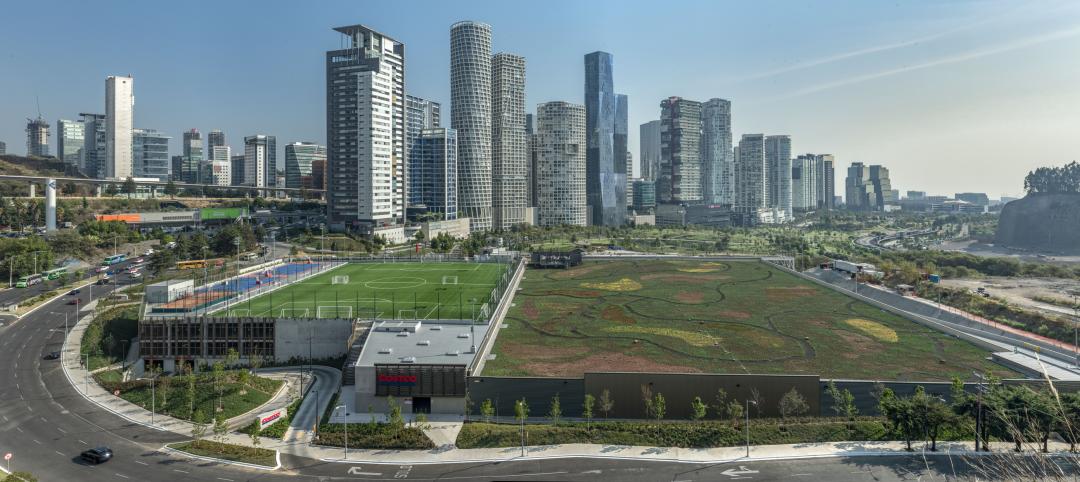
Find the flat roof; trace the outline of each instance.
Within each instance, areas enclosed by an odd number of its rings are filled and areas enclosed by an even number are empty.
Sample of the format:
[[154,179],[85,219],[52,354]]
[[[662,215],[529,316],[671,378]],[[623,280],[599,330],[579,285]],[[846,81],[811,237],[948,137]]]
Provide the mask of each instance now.
[[474,344],[478,350],[488,325],[473,325],[466,323],[449,323],[443,322],[426,321],[406,323],[399,321],[387,321],[379,322],[371,328],[359,358],[354,366],[373,366],[377,364],[431,364],[470,365],[475,355],[472,351]]

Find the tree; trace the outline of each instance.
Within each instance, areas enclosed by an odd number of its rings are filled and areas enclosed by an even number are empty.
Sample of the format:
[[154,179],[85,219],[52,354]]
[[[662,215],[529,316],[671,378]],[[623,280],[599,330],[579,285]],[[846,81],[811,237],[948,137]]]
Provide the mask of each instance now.
[[22,471],[17,471],[7,475],[1,482],[38,482],[38,479],[28,472]]
[[784,394],[779,402],[778,406],[782,419],[786,420],[787,418],[804,414],[810,409],[804,397],[794,387]]
[[121,188],[121,192],[129,197],[136,192],[137,188],[136,184],[132,177],[128,177],[124,182]]
[[751,388],[751,392],[750,401],[752,402],[755,409],[755,415],[759,417],[761,416],[761,413],[764,407],[765,399],[761,394],[759,390],[755,387]]
[[173,250],[163,249],[153,253],[150,258],[149,265],[150,269],[155,275],[159,275],[163,273],[167,270],[175,266],[176,260]]
[[387,396],[387,404],[389,411],[387,417],[387,421],[394,429],[399,430],[404,429],[404,419],[402,413],[401,405],[391,396]]
[[187,373],[186,377],[187,381],[187,399],[189,403],[189,418],[194,420],[196,413],[194,407],[196,378],[191,368],[184,366],[183,370]]
[[482,417],[485,423],[490,423],[495,413],[495,409],[491,399],[485,399],[481,404],[480,410]]
[[744,409],[743,404],[736,400],[731,400],[728,404],[727,408],[727,412],[729,417],[731,421],[732,427],[738,427],[739,423],[743,417]]
[[215,409],[216,412],[224,411],[221,403],[222,393],[222,384],[225,370],[223,363],[219,361],[214,363],[212,369],[214,387],[217,397],[217,401]]
[[662,393],[657,392],[653,398],[652,409],[657,422],[657,438],[659,442],[660,436],[661,421],[666,414],[666,401]]
[[529,407],[525,399],[516,400],[514,409],[515,413],[515,419],[523,423],[529,416]]
[[[886,390],[879,404],[882,413],[892,425],[894,431],[905,441],[907,450],[912,451],[911,443],[913,439],[921,434],[921,424],[917,414],[913,408],[910,397],[906,399],[895,396],[891,388]],[[918,391],[922,387],[916,387]]]
[[827,385],[826,392],[832,398],[833,402],[832,408],[837,416],[844,416],[850,419],[859,413],[854,401],[854,396],[848,389],[840,390],[837,387],[834,380],[830,380]]
[[251,439],[252,446],[256,449],[258,449],[261,443],[261,439],[260,435],[261,431],[260,424],[261,423],[259,417],[256,417],[255,421],[254,428],[249,435]]
[[557,392],[553,397],[550,404],[548,416],[551,420],[553,425],[557,427],[562,414],[561,408],[560,397]]
[[654,400],[652,389],[647,385],[644,384],[640,386],[641,395],[644,406],[644,412],[646,418],[652,418],[654,412],[654,408],[653,404]]
[[591,431],[591,421],[593,417],[593,409],[595,402],[595,397],[591,394],[587,393],[584,398],[583,407],[583,411],[582,413],[585,418],[587,422],[587,431]]
[[239,395],[246,395],[247,391],[246,389],[250,381],[250,372],[245,368],[241,369],[237,372],[237,382],[240,386]]
[[603,389],[599,401],[600,405],[600,409],[604,414],[605,420],[608,420],[609,412],[613,409],[614,403],[612,398],[608,389]]
[[1061,395],[1062,416],[1058,421],[1058,426],[1056,430],[1070,445],[1070,452],[1075,452],[1077,443],[1080,442],[1080,392],[1070,392]]
[[726,417],[728,409],[727,393],[723,388],[719,388],[715,396],[715,403],[714,408],[717,418],[721,419]]
[[228,433],[229,428],[223,416],[219,414],[215,417],[212,430],[216,441],[220,444],[224,444]]
[[205,436],[207,428],[205,416],[200,409],[194,413],[191,435],[193,439],[193,445],[198,446],[202,438]]
[[936,442],[942,430],[956,425],[956,416],[950,409],[943,400],[935,396],[930,396],[922,392],[917,392],[914,402],[916,413],[924,428],[924,432],[931,441],[931,451],[936,451]]
[[700,396],[695,396],[691,403],[691,413],[690,417],[694,422],[699,421],[704,418],[707,414],[708,405],[702,402]]
[[167,183],[164,189],[164,194],[171,197],[175,198],[176,195],[179,194],[179,190],[175,183],[171,180],[167,182]]

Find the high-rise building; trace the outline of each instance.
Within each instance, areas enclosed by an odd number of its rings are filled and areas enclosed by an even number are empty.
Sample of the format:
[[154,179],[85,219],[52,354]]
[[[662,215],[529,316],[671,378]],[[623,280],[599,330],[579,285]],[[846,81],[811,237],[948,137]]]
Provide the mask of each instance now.
[[848,210],[875,210],[874,205],[876,198],[873,194],[873,186],[870,182],[870,172],[868,166],[861,162],[854,162],[849,166],[845,183],[845,203]]
[[834,156],[830,154],[823,154],[818,156],[819,160],[818,165],[818,175],[817,208],[825,210],[830,210],[835,208],[835,179]]
[[650,212],[656,207],[655,186],[655,181],[639,179],[634,181],[632,190],[633,192],[633,200],[632,202],[633,208],[638,214]]
[[360,24],[336,28],[346,42],[346,48],[326,52],[327,176],[328,223],[334,230],[357,230],[370,234],[375,227],[398,224],[404,220],[405,206],[406,140],[405,45]]
[[475,231],[492,229],[492,92],[491,43],[492,31],[490,25],[472,21],[463,21],[452,24],[450,36],[451,127],[457,131],[458,143],[458,175],[459,187],[458,203],[460,215],[470,218],[470,230]]
[[791,219],[792,215],[791,182],[791,143],[790,136],[784,135],[765,136],[766,180],[767,197],[766,206],[774,209],[781,213],[784,219]]
[[207,137],[206,150],[209,160],[220,160],[229,161],[228,157],[223,158],[215,157],[215,153],[223,153],[223,151],[215,151],[215,148],[220,147],[227,147],[226,141],[224,133],[220,130],[215,129],[208,133]]
[[633,193],[632,191],[634,179],[632,166],[633,162],[633,157],[631,152],[627,151],[625,154],[626,158],[625,162],[627,171],[626,198],[626,202],[628,207],[632,205],[633,201]]
[[48,144],[50,133],[49,123],[40,117],[36,119],[28,119],[26,129],[27,139],[26,144],[28,157],[45,157],[50,156],[49,144]]
[[744,223],[752,224],[758,221],[758,213],[767,207],[766,169],[765,154],[765,136],[761,134],[743,134],[736,150],[736,188],[735,211],[744,218]]
[[182,155],[194,161],[200,161],[204,160],[203,153],[203,146],[201,133],[197,129],[193,128],[183,133],[182,151]]
[[498,53],[492,57],[492,78],[491,82],[492,96],[492,161],[491,166],[492,228],[502,230],[526,222],[525,215],[527,189],[526,185],[527,147],[524,104],[525,100],[525,57],[507,53]]
[[327,174],[327,162],[325,158],[321,159],[316,159],[312,161],[312,189],[326,190]]
[[193,128],[184,132],[182,136],[182,150],[181,173],[180,178],[186,183],[198,184],[203,183],[209,183],[209,180],[202,179],[204,171],[208,171],[204,167],[203,146],[201,133],[196,129]]
[[633,174],[632,157],[628,147],[628,115],[629,111],[628,96],[624,94],[615,94],[615,101],[616,108],[615,115],[614,142],[613,140],[615,162],[617,175],[621,172],[621,197],[615,201],[621,204],[622,220],[619,224],[624,224],[628,221],[626,208],[629,206],[629,202],[623,203],[624,200],[632,200],[631,186]]
[[536,139],[535,120],[534,114],[526,114],[526,136],[527,146],[526,153],[527,159],[526,174],[527,178],[526,182],[527,190],[526,198],[528,207],[533,207],[537,206],[536,191],[536,182],[537,178],[536,165],[536,154],[535,143]]
[[169,142],[171,138],[158,131],[150,129],[133,129],[133,177],[144,178],[155,178],[161,181],[168,181],[170,174]]
[[113,179],[126,179],[133,176],[133,164],[132,160],[133,148],[132,137],[133,133],[134,111],[133,78],[129,76],[109,76],[106,80],[106,149],[105,172],[103,177]]
[[2,141],[0,141],[0,155],[5,155],[6,153],[6,143]]
[[91,178],[103,178],[106,155],[106,123],[105,114],[79,113],[84,127],[84,143],[80,151],[79,168],[82,173]]
[[231,162],[231,147],[227,145],[217,145],[209,148],[208,153],[209,154],[208,159],[211,160]]
[[285,145],[285,188],[322,189],[315,185],[313,178],[313,163],[319,160],[326,161],[326,148],[313,142],[294,142]]
[[231,178],[230,185],[235,186],[241,186],[245,184],[245,170],[246,158],[245,154],[238,154],[230,156],[230,176]]
[[610,53],[597,51],[585,55],[585,93],[587,152],[587,206],[591,211],[589,216],[593,225],[615,226],[625,224],[625,158],[621,155],[616,159],[615,134],[617,108],[613,82],[613,58]]
[[181,155],[173,155],[170,159],[171,168],[170,171],[170,180],[174,182],[185,183],[183,169],[184,171],[184,157]]
[[905,199],[915,201],[921,201],[926,199],[927,195],[926,191],[907,190]]
[[873,187],[874,204],[877,209],[887,210],[886,206],[897,206],[899,203],[899,191],[892,189],[889,171],[886,167],[879,165],[871,165],[869,168],[870,182]]
[[708,204],[734,205],[734,159],[731,117],[731,104],[728,100],[712,98],[701,105],[701,119],[702,131],[701,138],[702,190],[703,201]]
[[659,179],[659,172],[661,149],[661,120],[655,120],[640,125],[639,130],[639,160],[641,167],[640,177],[646,180],[655,181]]
[[415,181],[414,176],[414,168],[417,164],[417,146],[421,133],[425,129],[441,127],[441,107],[439,103],[411,95],[406,95],[405,106],[405,140],[407,158],[406,167],[406,177],[408,181],[406,188],[407,201],[409,206],[420,203],[412,187]]
[[585,106],[558,101],[539,104],[536,115],[537,123],[536,145],[537,155],[537,177],[538,221],[541,226],[573,225],[584,226],[587,220],[586,209],[586,142]]
[[415,146],[416,163],[412,167],[411,174],[413,181],[410,185],[410,198],[414,199],[415,205],[424,205],[428,211],[441,214],[443,219],[448,220],[457,219],[458,210],[457,199],[458,194],[457,177],[457,140],[455,130],[446,128],[432,128],[422,130]]
[[80,153],[83,148],[85,132],[85,126],[81,120],[70,120],[60,119],[57,123],[57,158],[61,160],[66,164],[73,166],[79,166]]
[[818,177],[820,170],[819,166],[820,156],[809,154],[799,156],[792,160],[791,175],[791,193],[793,209],[799,211],[808,211],[817,209],[820,192],[820,181]]
[[659,180],[657,186],[657,203],[678,204],[693,204],[702,201],[701,182],[700,143],[701,135],[701,103],[678,97],[671,97],[661,102],[661,148]]
[[257,187],[269,187],[274,185],[276,180],[276,137],[260,134],[244,137],[245,150],[244,157],[244,171],[243,185]]
[[[210,172],[208,183],[220,187],[227,187],[231,185],[232,177],[231,168],[232,170],[232,164],[231,160],[221,160],[215,159],[210,161],[209,160]],[[218,150],[223,146],[217,146]]]

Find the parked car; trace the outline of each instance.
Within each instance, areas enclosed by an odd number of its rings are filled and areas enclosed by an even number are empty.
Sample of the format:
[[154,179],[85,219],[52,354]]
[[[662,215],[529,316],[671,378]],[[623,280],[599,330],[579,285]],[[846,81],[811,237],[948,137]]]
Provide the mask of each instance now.
[[81,301],[77,298],[72,298],[67,301],[67,305],[78,305],[80,302]]
[[96,464],[100,464],[110,460],[113,456],[112,450],[107,447],[103,446],[84,451],[80,455],[81,459],[90,463]]
[[67,294],[72,296],[80,294],[81,290],[79,289],[73,289]]
[[97,266],[96,272],[100,273],[107,272],[109,268],[106,266],[99,266],[98,268]]
[[49,360],[55,360],[60,358],[60,352],[58,351],[54,351],[45,355],[44,359]]
[[137,257],[134,261],[135,264],[143,263],[144,262],[144,258],[140,257],[138,259]]
[[132,273],[131,273],[130,277],[133,279],[140,278],[142,275],[142,273],[137,271]]

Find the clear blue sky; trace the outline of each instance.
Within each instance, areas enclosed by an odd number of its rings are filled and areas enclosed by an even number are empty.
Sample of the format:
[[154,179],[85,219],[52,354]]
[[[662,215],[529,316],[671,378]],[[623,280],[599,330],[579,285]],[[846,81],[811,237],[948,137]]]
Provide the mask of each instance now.
[[50,2],[6,2],[0,26],[0,137],[15,154],[25,152],[25,118],[36,116],[35,95],[47,120],[76,117],[79,112],[103,112],[105,76],[131,73],[136,79],[136,127],[161,129],[174,137],[172,151],[177,154],[183,129],[223,129],[234,150],[241,148],[242,136],[261,132],[278,136],[279,144],[300,140],[324,141],[324,52],[340,45],[333,27],[360,22],[406,43],[408,92],[443,102],[445,124],[449,119],[449,25],[461,19],[481,20],[494,26],[494,49],[524,55],[527,60],[527,110],[546,100],[583,100],[583,54],[600,49],[615,54],[615,89],[630,96],[631,148],[637,160],[637,125],[659,117],[659,100],[673,95],[702,100],[717,96],[733,101],[734,136],[756,132],[792,135],[794,152],[834,153],[839,161],[838,173],[853,161],[884,164],[892,170],[894,187],[944,193],[985,190],[993,197],[1019,194],[1023,175],[1034,166],[1065,163],[1080,155],[1080,2],[837,2],[603,1],[474,2],[458,1],[212,1],[158,2],[65,0]]

